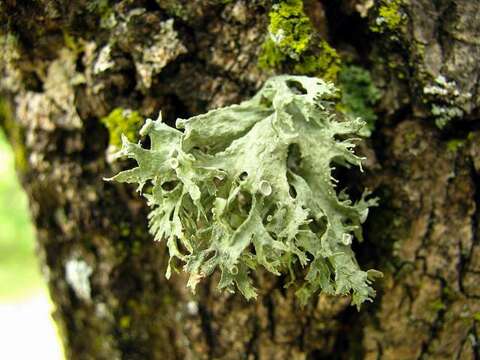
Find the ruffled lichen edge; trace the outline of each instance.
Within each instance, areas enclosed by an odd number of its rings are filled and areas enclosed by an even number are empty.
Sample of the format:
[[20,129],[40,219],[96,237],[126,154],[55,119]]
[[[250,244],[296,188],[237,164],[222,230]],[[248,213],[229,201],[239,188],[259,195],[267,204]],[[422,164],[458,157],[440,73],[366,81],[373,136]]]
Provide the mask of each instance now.
[[336,166],[361,166],[362,159],[353,152],[355,139],[350,136],[359,132],[364,123],[358,119],[337,120],[334,111],[335,86],[316,78],[283,75],[271,78],[253,98],[240,104],[213,110],[186,120],[178,119],[176,125],[181,131],[170,127],[158,120],[148,120],[139,134],[150,137],[150,149],[123,138],[123,146],[119,155],[135,159],[139,166],[119,173],[111,179],[119,182],[136,183],[151,209],[149,216],[150,229],[156,240],[166,240],[170,256],[167,276],[181,264],[189,276],[188,286],[194,290],[198,282],[218,269],[221,274],[218,289],[232,291],[236,288],[249,300],[258,294],[252,282],[252,272],[260,266],[276,275],[289,273],[301,303],[305,304],[311,296],[319,291],[337,295],[351,295],[353,304],[358,306],[375,295],[370,281],[379,273],[374,270],[362,271],[351,248],[352,238],[362,239],[361,224],[366,220],[370,206],[376,205],[376,199],[366,199],[364,195],[354,204],[345,191],[337,191],[332,169]]

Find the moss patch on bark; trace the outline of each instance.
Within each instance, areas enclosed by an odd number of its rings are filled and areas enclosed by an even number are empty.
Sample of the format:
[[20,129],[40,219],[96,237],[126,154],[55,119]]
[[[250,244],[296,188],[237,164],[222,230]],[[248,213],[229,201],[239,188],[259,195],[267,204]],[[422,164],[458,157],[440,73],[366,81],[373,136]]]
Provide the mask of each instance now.
[[341,67],[341,61],[337,52],[324,39],[320,39],[313,26],[312,22],[305,13],[302,0],[285,0],[273,6],[269,14],[270,22],[268,29],[269,34],[263,46],[259,61],[260,68],[278,70],[286,67],[291,73],[304,75],[317,76],[334,82]]

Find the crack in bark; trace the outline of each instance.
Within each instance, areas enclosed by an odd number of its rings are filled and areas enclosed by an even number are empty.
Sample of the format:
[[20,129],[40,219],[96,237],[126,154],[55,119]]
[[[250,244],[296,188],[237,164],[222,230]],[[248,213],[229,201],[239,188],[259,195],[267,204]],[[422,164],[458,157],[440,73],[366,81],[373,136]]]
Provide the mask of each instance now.
[[441,284],[441,300],[445,307],[439,310],[433,323],[434,324],[427,323],[430,328],[429,338],[422,344],[420,355],[417,358],[417,360],[422,360],[427,359],[428,355],[429,348],[432,342],[437,338],[439,330],[443,324],[444,319],[448,306],[448,300],[445,296],[444,292],[444,288],[447,286],[445,280],[442,278],[437,278]]
[[211,317],[209,312],[203,304],[199,303],[198,307],[198,311],[200,316],[201,324],[203,331],[203,335],[206,341],[208,349],[208,357],[213,358],[214,356],[216,344],[215,338],[215,334],[212,328],[211,323]]

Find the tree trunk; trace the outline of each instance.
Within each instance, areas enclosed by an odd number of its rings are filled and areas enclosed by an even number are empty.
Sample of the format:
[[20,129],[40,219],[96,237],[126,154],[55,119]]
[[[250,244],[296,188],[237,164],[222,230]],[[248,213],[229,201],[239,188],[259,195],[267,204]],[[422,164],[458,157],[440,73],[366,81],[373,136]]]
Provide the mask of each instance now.
[[469,0],[381,0],[305,1],[305,10],[320,37],[336,49],[343,61],[369,70],[382,99],[372,106],[378,118],[374,132],[360,147],[368,157],[364,173],[358,180],[380,197],[380,206],[372,210],[364,227],[365,241],[353,246],[362,267],[382,270],[384,278],[375,282],[377,297],[359,311],[349,305],[350,298],[320,295],[305,307],[300,307],[291,288],[284,288],[285,279],[258,270],[253,276],[260,293],[257,300],[248,302],[239,294],[217,292],[218,273],[200,284],[195,295],[186,290],[185,274],[177,274],[167,281],[164,276],[168,255],[164,243],[154,243],[147,230],[147,206],[132,187],[103,181],[126,166],[126,160],[112,160],[107,147],[115,145],[115,132],[105,127],[115,108],[130,109],[132,113],[155,118],[161,109],[166,123],[249,98],[273,72],[293,72],[291,64],[281,64],[273,70],[259,67],[273,3],[268,0],[123,0],[114,4],[107,0],[37,1],[0,0],[2,32],[0,122],[13,146],[19,175],[29,197],[32,216],[37,230],[38,247],[68,359],[418,359],[479,359],[480,287],[479,207],[480,203],[480,136],[478,117],[480,106],[480,2]]

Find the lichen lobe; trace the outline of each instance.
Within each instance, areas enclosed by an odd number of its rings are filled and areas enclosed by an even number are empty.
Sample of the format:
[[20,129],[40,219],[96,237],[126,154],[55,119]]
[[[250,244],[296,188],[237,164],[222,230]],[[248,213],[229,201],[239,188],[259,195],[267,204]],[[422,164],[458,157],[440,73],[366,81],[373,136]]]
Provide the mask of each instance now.
[[[121,182],[138,183],[140,193],[148,182],[150,186],[143,194],[152,210],[149,217],[150,229],[156,240],[166,240],[170,255],[167,275],[183,261],[185,270],[190,274],[188,286],[194,289],[197,283],[217,269],[222,273],[218,288],[233,291],[235,287],[248,299],[257,297],[250,274],[260,265],[274,274],[289,273],[301,303],[305,304],[311,296],[320,290],[330,294],[352,295],[352,303],[358,306],[375,295],[370,280],[378,272],[361,270],[350,247],[353,235],[361,241],[361,224],[365,221],[369,206],[377,204],[375,199],[366,200],[364,196],[354,204],[344,190],[337,193],[332,171],[333,166],[361,166],[361,158],[353,153],[354,143],[349,134],[357,133],[363,125],[363,121],[350,119],[339,121],[334,116],[332,100],[336,91],[333,85],[318,79],[301,76],[280,76],[270,79],[254,97],[240,104],[214,110],[187,120],[177,119],[177,127],[185,131],[170,128],[159,120],[148,120],[140,134],[150,136],[150,150],[124,139],[121,154],[137,160],[138,166],[120,173],[111,179]],[[293,281],[296,274],[302,276],[304,280]]]

